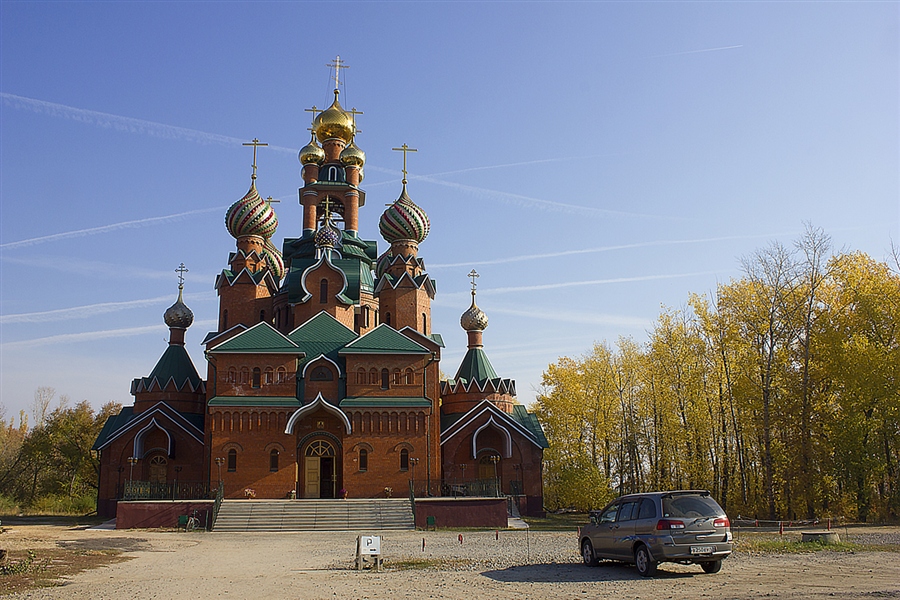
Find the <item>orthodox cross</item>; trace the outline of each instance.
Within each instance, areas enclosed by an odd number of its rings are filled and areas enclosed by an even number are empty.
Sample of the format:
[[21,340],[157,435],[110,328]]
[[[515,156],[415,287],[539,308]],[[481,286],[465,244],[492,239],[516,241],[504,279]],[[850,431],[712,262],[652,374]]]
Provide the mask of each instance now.
[[280,203],[280,200],[278,199],[273,199],[272,195],[267,197],[267,202],[271,204],[272,203]]
[[409,146],[405,143],[399,148],[392,148],[392,150],[397,151],[403,151],[403,178],[402,183],[404,184],[408,183],[407,178],[408,171],[407,170],[407,152],[417,152],[417,149],[413,149],[408,147]]
[[331,202],[330,197],[326,196],[323,202],[325,211],[325,215],[324,219],[326,224],[329,222],[330,218]]
[[189,271],[185,266],[183,261],[175,271],[178,275],[179,281],[179,289],[183,289],[184,277],[184,273]]
[[[304,109],[305,112],[311,112],[312,114],[312,121],[314,124],[314,122],[318,112],[319,113],[323,112],[322,110],[317,108],[314,104],[311,109]],[[309,128],[310,131],[313,131],[313,128]]]
[[252,179],[256,179],[256,174],[257,166],[256,162],[257,152],[257,148],[260,146],[268,146],[268,143],[262,143],[255,137],[251,142],[241,144],[244,146],[253,146],[253,159],[252,168],[253,170],[252,175]]
[[354,130],[354,134],[362,132],[356,128],[355,119],[356,115],[361,115],[365,114],[361,111],[357,111],[354,106],[354,108],[352,108],[348,111],[352,116],[353,126]]
[[476,281],[477,278],[481,276],[473,269],[467,276],[471,279],[472,293],[473,297],[475,297],[477,284]]
[[345,69],[350,67],[344,64],[339,55],[337,55],[333,62],[326,65],[327,66],[335,69],[334,75],[335,89],[337,90],[339,86],[339,75],[340,69]]

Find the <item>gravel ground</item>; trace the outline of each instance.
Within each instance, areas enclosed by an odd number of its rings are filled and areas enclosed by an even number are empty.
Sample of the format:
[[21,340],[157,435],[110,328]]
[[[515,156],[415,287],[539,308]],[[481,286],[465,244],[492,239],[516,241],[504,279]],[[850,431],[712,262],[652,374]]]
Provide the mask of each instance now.
[[[270,598],[465,598],[469,597],[565,599],[576,598],[744,598],[767,597],[810,598],[900,598],[900,554],[889,552],[822,552],[802,554],[735,554],[727,560],[719,574],[706,575],[696,566],[662,564],[656,578],[640,578],[633,567],[608,562],[591,569],[580,564],[575,533],[500,531],[498,540],[494,532],[464,532],[461,545],[456,531],[420,532],[382,532],[385,572],[357,571],[352,568],[356,534],[346,532],[261,534],[92,531],[37,526],[15,528],[0,539],[7,548],[13,543],[23,547],[64,547],[88,550],[119,549],[135,559],[84,572],[62,581],[59,587],[18,592],[9,597],[44,599],[200,598],[239,597]],[[873,544],[878,538],[893,544],[900,536],[899,528],[883,528],[851,532],[854,538]]]

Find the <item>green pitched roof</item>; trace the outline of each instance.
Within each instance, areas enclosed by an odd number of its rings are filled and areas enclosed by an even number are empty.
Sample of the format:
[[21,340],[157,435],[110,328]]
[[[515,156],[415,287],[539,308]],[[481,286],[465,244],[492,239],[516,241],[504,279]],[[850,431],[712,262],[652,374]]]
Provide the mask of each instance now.
[[514,405],[513,410],[512,417],[530,432],[532,433],[540,445],[544,448],[549,448],[548,442],[545,436],[540,423],[535,414],[528,411],[526,407],[522,405]]
[[161,387],[165,386],[170,379],[174,380],[176,386],[180,389],[189,381],[193,389],[198,389],[201,384],[201,380],[185,348],[179,345],[169,345],[148,377],[143,378],[144,384],[148,388],[155,377]]
[[106,441],[110,436],[130,421],[133,415],[133,407],[125,407],[116,415],[109,416],[106,421],[91,449],[92,450],[98,450]]
[[395,354],[430,354],[429,350],[386,324],[381,325],[347,345],[338,354],[374,354],[378,353]]
[[476,381],[480,382],[487,379],[495,379],[499,377],[494,370],[486,354],[482,348],[469,348],[459,368],[455,377],[456,380],[463,379],[470,381]]
[[210,349],[211,353],[232,352],[278,353],[286,353],[301,354],[302,352],[293,341],[276,330],[269,323],[261,322],[247,330]]
[[337,362],[344,362],[339,358],[338,351],[348,343],[357,338],[357,334],[345,326],[328,313],[321,312],[293,331],[288,336],[306,355],[306,360],[312,360],[323,355]]
[[362,407],[396,407],[401,408],[432,407],[432,401],[424,397],[376,397],[348,397],[340,401],[339,405],[341,408]]

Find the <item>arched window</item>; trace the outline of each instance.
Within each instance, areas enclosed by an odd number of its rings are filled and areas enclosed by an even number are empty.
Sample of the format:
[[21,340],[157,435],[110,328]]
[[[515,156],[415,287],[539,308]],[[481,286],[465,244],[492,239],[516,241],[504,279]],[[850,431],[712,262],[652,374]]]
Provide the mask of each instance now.
[[279,467],[279,451],[276,449],[272,449],[269,456],[270,460],[270,471],[275,472],[273,471],[278,471]]
[[314,368],[310,375],[310,381],[333,381],[333,375],[332,370],[323,365]]
[[375,325],[377,326],[380,322],[379,321],[379,311],[376,309],[374,312]]
[[319,299],[320,304],[328,304],[328,280],[323,278],[320,282],[320,301]]
[[286,369],[283,367],[278,367],[276,371],[276,383],[283,383],[287,381],[286,373]]
[[160,455],[156,455],[151,458],[149,462],[149,481],[152,483],[161,483],[163,484],[167,482],[167,461],[165,457]]
[[252,388],[260,388],[261,384],[261,369],[258,367],[254,367],[252,374]]
[[249,368],[245,367],[242,367],[241,372],[241,384],[249,384],[250,382],[250,375]]
[[235,368],[231,367],[228,371],[227,379],[228,383],[232,383],[233,384],[237,383],[237,372]]
[[377,370],[373,368],[372,368],[369,373],[369,384],[372,385],[377,385],[379,376]]
[[274,378],[274,371],[271,367],[267,367],[265,371],[265,384],[269,385],[274,383],[275,379]]
[[387,312],[385,314],[385,325],[386,323],[389,327],[391,324],[391,313]]
[[400,471],[409,471],[409,451],[405,448],[400,451]]
[[415,381],[414,380],[414,372],[411,368],[407,368],[406,370],[405,377],[405,383],[408,385],[413,385]]
[[427,315],[423,311],[422,316],[422,330],[423,334],[427,334]]
[[362,311],[363,317],[363,326],[365,327],[369,327],[370,325],[370,309],[368,306],[364,306]]
[[390,385],[390,375],[389,370],[385,368],[381,370],[381,389],[389,389]]
[[236,472],[236,465],[237,461],[236,459],[237,455],[237,451],[233,448],[228,451],[227,456],[227,470],[230,472]]
[[398,369],[394,369],[392,376],[394,386],[395,385],[400,385],[401,383],[401,371]]
[[367,471],[368,465],[368,451],[363,448],[359,450],[359,471]]
[[360,367],[357,372],[357,384],[367,384],[367,376],[366,372],[364,368]]

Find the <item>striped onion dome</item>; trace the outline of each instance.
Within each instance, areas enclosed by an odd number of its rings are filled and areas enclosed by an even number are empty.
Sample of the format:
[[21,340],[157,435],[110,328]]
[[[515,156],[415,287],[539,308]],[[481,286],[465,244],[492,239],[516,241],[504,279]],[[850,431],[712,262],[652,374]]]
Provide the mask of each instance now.
[[315,135],[313,132],[311,141],[299,151],[299,160],[303,165],[310,164],[317,164],[321,165],[325,159],[325,151],[315,143]]
[[247,236],[257,236],[269,239],[274,235],[278,224],[277,217],[270,203],[263,199],[257,192],[254,181],[246,195],[231,206],[226,213],[226,226],[230,234],[236,238]]
[[383,253],[377,260],[375,269],[376,279],[380,278],[387,270],[391,263],[392,257],[389,250]]
[[165,311],[164,316],[164,322],[171,328],[176,328],[187,329],[193,322],[194,316],[191,310],[184,304],[182,294],[182,289],[179,285],[179,294],[176,302]]
[[381,216],[379,223],[379,229],[384,239],[389,242],[408,239],[421,243],[428,236],[430,224],[426,213],[410,199],[404,184],[400,198],[388,207]]
[[266,264],[276,281],[280,281],[285,276],[285,266],[282,254],[271,242],[268,238],[263,249],[263,253]]

